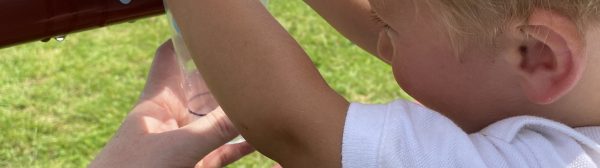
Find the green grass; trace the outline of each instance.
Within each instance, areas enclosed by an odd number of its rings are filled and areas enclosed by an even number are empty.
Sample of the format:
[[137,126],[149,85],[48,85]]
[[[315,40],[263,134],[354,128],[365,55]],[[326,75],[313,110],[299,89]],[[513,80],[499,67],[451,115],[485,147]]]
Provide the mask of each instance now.
[[[144,83],[155,49],[170,36],[169,26],[164,16],[150,18],[70,35],[64,42],[51,41],[47,43],[35,42],[10,48],[0,49],[0,167],[85,167],[111,137],[139,95]],[[390,68],[342,37],[318,16],[300,1],[272,1],[270,8],[273,13],[309,53],[320,71],[331,86],[349,100],[370,103],[383,103],[394,99],[407,97],[398,87],[393,79]],[[258,154],[254,154],[230,167],[269,167],[273,162]]]

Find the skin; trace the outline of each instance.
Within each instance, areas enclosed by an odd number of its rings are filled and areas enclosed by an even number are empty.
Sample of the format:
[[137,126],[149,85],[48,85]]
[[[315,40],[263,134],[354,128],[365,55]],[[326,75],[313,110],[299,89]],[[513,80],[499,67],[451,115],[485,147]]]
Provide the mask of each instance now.
[[[107,167],[142,167],[157,168],[188,167],[222,167],[237,160],[255,150],[247,143],[223,145],[239,134],[220,108],[210,103],[203,105],[212,110],[206,117],[197,118],[187,112],[180,83],[182,82],[182,74],[176,58],[170,41],[161,46],[158,50],[150,72],[148,81],[138,103],[130,113],[113,138],[88,167],[94,168]],[[203,99],[212,99],[208,93]],[[200,77],[197,82],[203,83]]]
[[[477,41],[467,41],[463,52],[456,56],[445,29],[435,16],[432,9],[421,1],[401,0],[370,0],[371,6],[389,27],[385,28],[378,23],[366,21],[368,9],[364,1],[348,1],[322,2],[305,0],[345,35],[369,51],[376,50],[379,57],[391,63],[397,82],[410,94],[425,105],[447,116],[467,132],[475,132],[488,125],[511,116],[524,115],[535,115],[560,121],[573,127],[600,125],[600,118],[593,115],[599,99],[588,91],[599,89],[598,78],[591,74],[599,70],[594,66],[586,66],[596,59],[598,32],[590,30],[583,35],[578,34],[574,22],[554,11],[536,9],[527,22],[516,23],[498,37],[494,48]],[[269,14],[257,0],[166,0],[182,31],[186,43],[199,69],[216,98],[241,133],[259,151],[287,167],[341,167],[341,140],[348,102],[329,88],[301,48]],[[328,9],[339,9],[337,5],[357,9],[355,16],[359,25],[352,29],[351,19],[342,17],[351,10],[324,11]]]

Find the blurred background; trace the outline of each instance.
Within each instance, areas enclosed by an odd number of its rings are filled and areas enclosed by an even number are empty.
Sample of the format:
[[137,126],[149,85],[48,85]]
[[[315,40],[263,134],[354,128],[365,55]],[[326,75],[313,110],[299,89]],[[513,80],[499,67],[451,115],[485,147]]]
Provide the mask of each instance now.
[[[156,48],[171,36],[167,20],[164,15],[153,17],[93,30],[68,35],[64,41],[34,42],[8,48],[0,49],[0,167],[85,167],[95,156],[112,136],[137,99],[143,87]],[[310,56],[328,83],[337,91],[353,102],[374,103],[383,103],[400,98],[410,98],[395,84],[390,67],[359,48],[344,38],[301,1],[272,0],[269,6],[270,11],[298,41]],[[228,167],[271,167],[274,163],[257,152],[248,157]]]

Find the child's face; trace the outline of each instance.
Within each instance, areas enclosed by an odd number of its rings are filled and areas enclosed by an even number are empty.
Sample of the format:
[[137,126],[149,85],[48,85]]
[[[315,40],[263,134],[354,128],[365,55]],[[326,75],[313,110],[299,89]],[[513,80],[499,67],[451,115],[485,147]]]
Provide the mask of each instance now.
[[405,0],[370,0],[371,4],[382,20],[391,26],[389,30],[382,30],[378,46],[380,55],[390,58],[396,80],[402,88],[419,101],[429,107],[444,114],[455,121],[459,126],[470,128],[469,124],[482,125],[510,115],[503,111],[509,111],[509,107],[502,103],[523,97],[519,91],[519,85],[514,76],[507,67],[505,61],[499,59],[491,47],[483,47],[486,45],[466,44],[464,50],[460,56],[456,56],[446,29],[437,19],[433,18],[428,6],[424,1]]

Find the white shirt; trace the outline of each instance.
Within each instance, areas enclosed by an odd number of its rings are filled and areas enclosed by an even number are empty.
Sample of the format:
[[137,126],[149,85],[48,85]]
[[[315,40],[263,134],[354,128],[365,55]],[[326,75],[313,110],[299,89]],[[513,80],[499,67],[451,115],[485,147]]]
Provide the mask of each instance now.
[[355,168],[388,167],[398,168],[429,167],[435,168],[446,167],[471,167],[475,168],[494,167],[537,167],[541,168],[564,167],[582,168],[587,167],[598,167],[600,160],[600,127],[578,128],[574,129],[562,124],[542,118],[527,116],[515,117],[503,120],[493,124],[479,132],[469,135],[463,131],[449,119],[442,115],[419,105],[403,101],[396,101],[386,105],[368,105],[353,103],[349,108],[344,129],[342,151],[342,167]]

